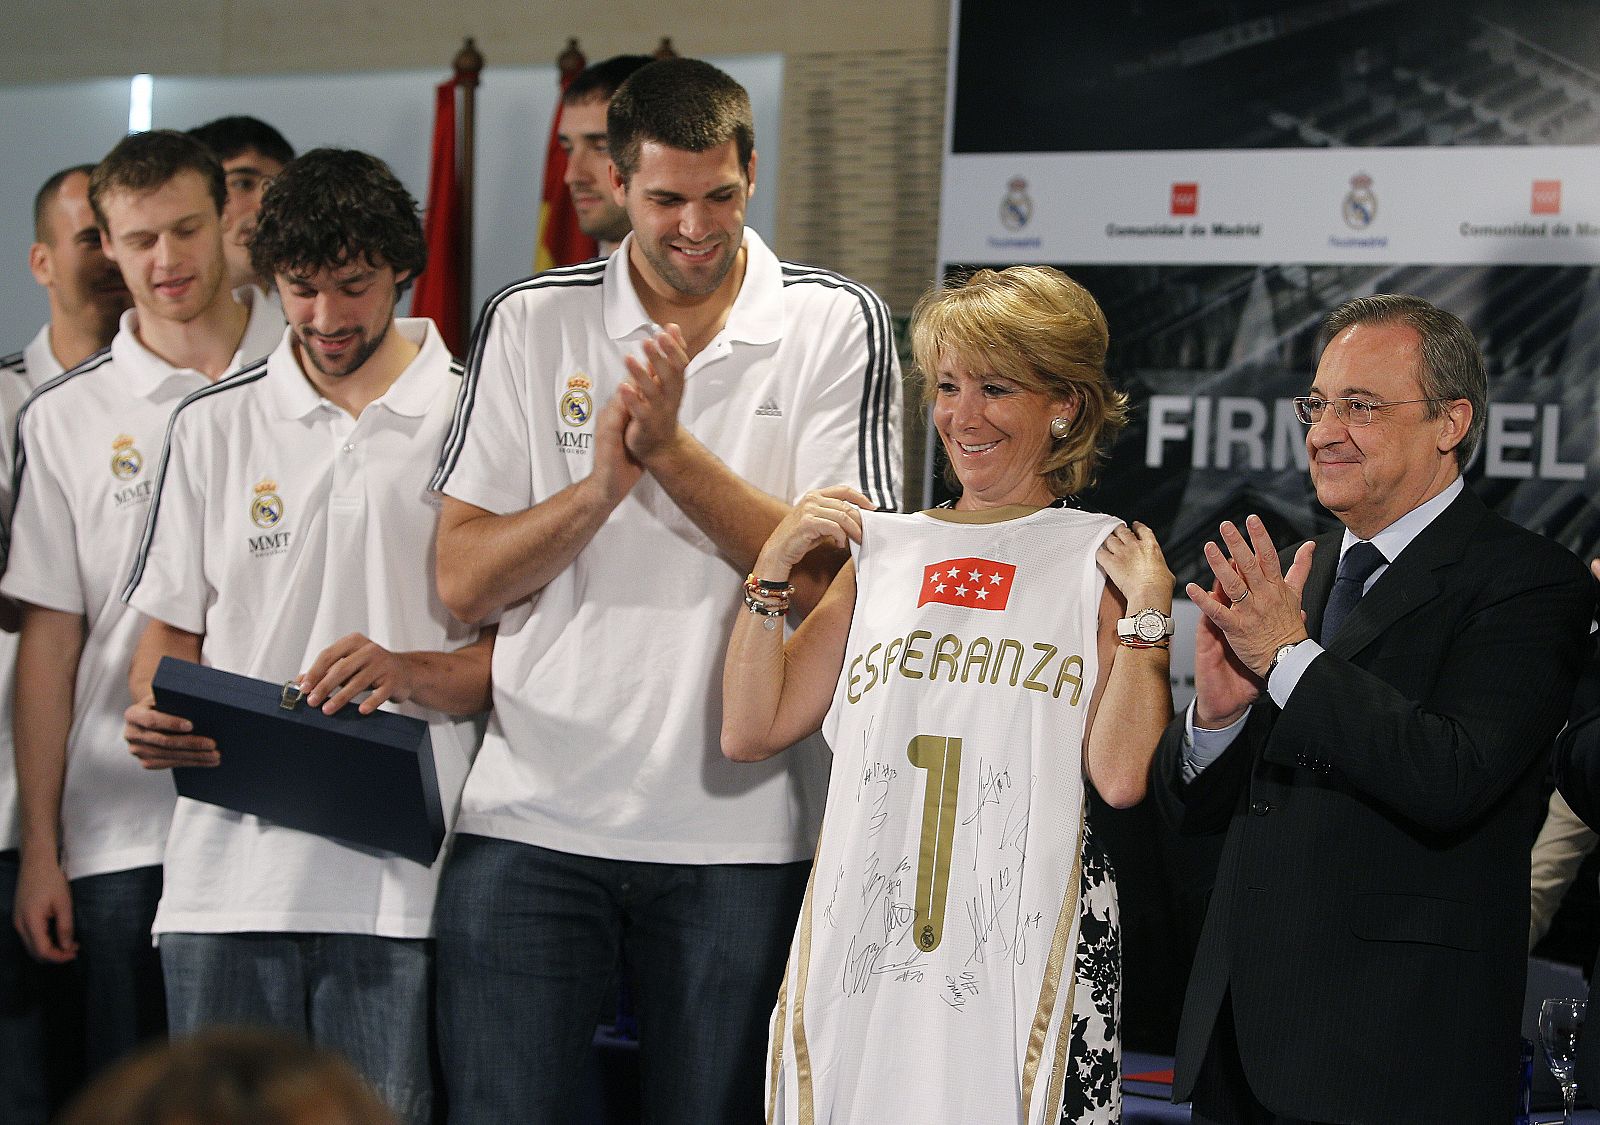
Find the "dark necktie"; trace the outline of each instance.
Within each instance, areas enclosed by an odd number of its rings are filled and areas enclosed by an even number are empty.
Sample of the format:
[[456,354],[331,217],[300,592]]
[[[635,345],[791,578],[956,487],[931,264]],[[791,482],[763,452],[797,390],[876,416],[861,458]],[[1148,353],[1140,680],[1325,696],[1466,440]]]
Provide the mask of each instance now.
[[1379,550],[1369,542],[1362,541],[1353,545],[1340,560],[1337,576],[1324,611],[1320,641],[1325,647],[1333,640],[1345,619],[1361,598],[1365,584],[1372,574],[1387,561]]

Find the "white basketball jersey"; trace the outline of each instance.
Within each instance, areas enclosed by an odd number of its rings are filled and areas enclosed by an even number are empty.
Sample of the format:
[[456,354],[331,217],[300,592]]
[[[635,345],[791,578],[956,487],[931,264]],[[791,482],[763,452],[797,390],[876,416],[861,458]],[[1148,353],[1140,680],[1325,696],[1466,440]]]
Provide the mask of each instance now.
[[819,848],[775,1014],[769,1058],[769,1120],[804,1125],[1053,1123],[1059,1114],[1071,1032],[1083,809],[1083,735],[1097,678],[1096,623],[1104,579],[1094,554],[1118,520],[1072,510],[1015,508],[995,513],[934,512],[911,515],[864,513],[862,542],[855,555],[857,594],[842,673],[823,731],[835,755]]

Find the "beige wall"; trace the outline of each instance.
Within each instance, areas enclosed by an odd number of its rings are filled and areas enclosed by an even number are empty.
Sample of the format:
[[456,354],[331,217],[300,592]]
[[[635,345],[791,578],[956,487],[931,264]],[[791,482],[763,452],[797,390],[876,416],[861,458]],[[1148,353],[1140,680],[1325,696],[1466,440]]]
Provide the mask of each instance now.
[[491,64],[550,63],[568,36],[578,36],[591,60],[619,52],[650,52],[663,35],[671,36],[682,53],[711,55],[764,52],[791,54],[944,49],[947,43],[948,0],[723,0],[722,4],[675,0],[513,2],[509,0],[173,0],[21,0],[0,43],[0,70],[10,82],[38,82],[142,72],[161,74],[314,72],[422,67],[446,64],[463,36],[475,36]]

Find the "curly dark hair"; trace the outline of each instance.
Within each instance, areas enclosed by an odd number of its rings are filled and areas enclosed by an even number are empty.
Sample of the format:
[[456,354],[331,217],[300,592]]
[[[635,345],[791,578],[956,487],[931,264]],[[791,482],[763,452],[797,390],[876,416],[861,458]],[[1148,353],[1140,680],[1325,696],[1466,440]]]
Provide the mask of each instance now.
[[397,288],[402,293],[426,266],[427,250],[416,202],[383,161],[360,151],[319,147],[292,161],[272,182],[264,194],[251,247],[252,267],[268,279],[284,273],[305,275],[346,265],[359,257],[374,266],[386,265],[405,277]]
[[661,59],[637,70],[612,94],[607,117],[608,146],[613,163],[625,181],[636,171],[641,144],[646,141],[689,152],[704,152],[734,140],[741,170],[748,170],[754,149],[753,113],[747,91],[736,80],[709,63],[689,58]]

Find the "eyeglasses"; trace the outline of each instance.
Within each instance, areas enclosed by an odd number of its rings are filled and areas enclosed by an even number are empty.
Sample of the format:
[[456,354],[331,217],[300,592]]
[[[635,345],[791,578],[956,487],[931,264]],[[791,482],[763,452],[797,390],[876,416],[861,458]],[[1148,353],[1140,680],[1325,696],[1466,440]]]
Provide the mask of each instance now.
[[1339,421],[1349,427],[1364,427],[1370,425],[1376,411],[1398,405],[1414,403],[1448,401],[1441,398],[1423,398],[1412,400],[1380,401],[1375,402],[1350,397],[1326,399],[1314,396],[1298,397],[1293,400],[1295,414],[1299,421],[1307,425],[1313,425],[1321,421],[1327,408],[1331,406]]

